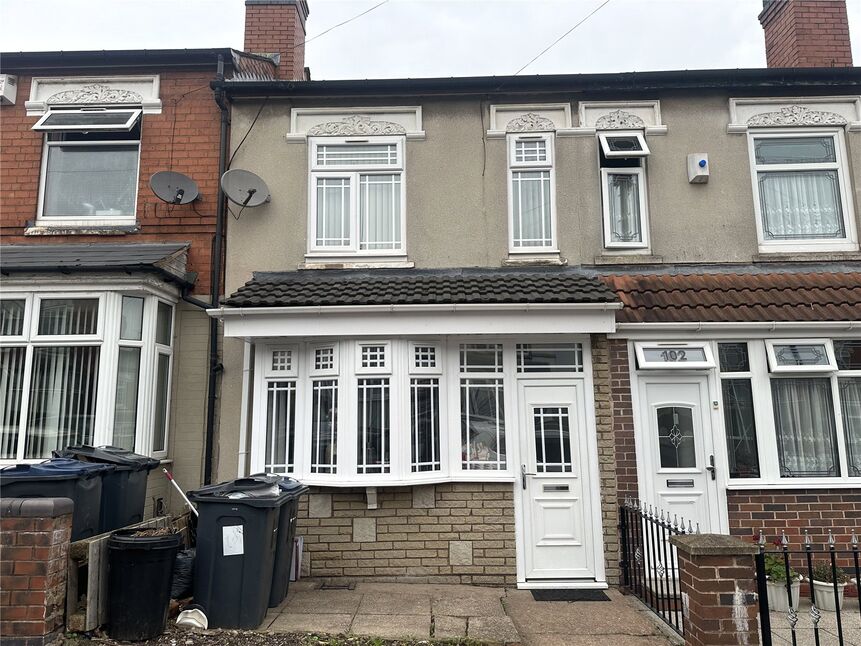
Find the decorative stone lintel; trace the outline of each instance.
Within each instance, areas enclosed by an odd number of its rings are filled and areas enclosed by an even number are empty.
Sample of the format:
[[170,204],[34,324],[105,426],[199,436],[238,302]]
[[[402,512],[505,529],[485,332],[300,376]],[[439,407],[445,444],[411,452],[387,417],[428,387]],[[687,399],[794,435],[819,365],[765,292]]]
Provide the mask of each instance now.
[[508,122],[506,128],[506,132],[553,132],[556,128],[554,122],[550,119],[533,112],[529,112]]
[[778,110],[756,114],[747,120],[747,125],[751,127],[769,127],[774,126],[778,127],[795,126],[820,126],[824,125],[843,126],[847,125],[847,120],[836,112],[812,110],[802,105],[792,105],[783,107]]
[[340,120],[327,122],[317,125],[308,130],[307,136],[345,136],[368,135],[406,135],[406,129],[399,124],[393,122],[381,120],[374,120],[368,115],[350,115]]
[[751,542],[744,541],[738,537],[720,534],[690,534],[686,535],[679,535],[671,537],[670,541],[679,551],[692,556],[754,556],[759,550],[759,546]]
[[641,129],[645,128],[646,125],[643,119],[636,115],[621,109],[618,109],[600,117],[595,124],[596,129],[601,130]]

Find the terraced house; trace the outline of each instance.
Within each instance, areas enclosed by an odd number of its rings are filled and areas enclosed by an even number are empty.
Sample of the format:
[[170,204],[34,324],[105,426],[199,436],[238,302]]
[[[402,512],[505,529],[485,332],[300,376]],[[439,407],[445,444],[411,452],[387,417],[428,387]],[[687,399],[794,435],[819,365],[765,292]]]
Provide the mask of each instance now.
[[[619,580],[618,503],[635,496],[708,532],[749,535],[760,528],[847,537],[861,512],[861,276],[857,208],[861,187],[861,72],[852,67],[844,3],[767,3],[761,15],[771,66],[767,69],[395,80],[218,82],[232,106],[232,165],[253,171],[267,182],[272,200],[229,221],[226,299],[209,313],[223,322],[225,336],[217,472],[219,479],[262,470],[290,474],[314,486],[300,519],[306,573],[316,576],[396,578],[544,587],[604,587]],[[826,44],[809,29],[826,24],[835,34]],[[271,0],[272,7],[302,12],[305,4]]]

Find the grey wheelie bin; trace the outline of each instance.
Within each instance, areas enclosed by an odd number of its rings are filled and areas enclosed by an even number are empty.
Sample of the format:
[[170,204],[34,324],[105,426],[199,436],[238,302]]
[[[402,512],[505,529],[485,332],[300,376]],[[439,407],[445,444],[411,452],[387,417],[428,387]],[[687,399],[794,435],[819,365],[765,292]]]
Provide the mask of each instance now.
[[74,445],[54,454],[90,463],[110,464],[116,468],[104,476],[103,483],[100,529],[101,534],[142,521],[145,507],[148,473],[159,465],[159,460],[134,453],[118,447],[108,446],[95,447],[87,445]]
[[275,483],[251,479],[240,479],[189,492],[188,497],[198,508],[197,545],[194,575],[194,602],[202,608],[207,617],[209,628],[229,628],[256,629],[262,622],[268,609],[278,542],[278,533],[281,507],[291,497]]
[[4,498],[38,498],[51,497],[70,498],[74,503],[71,540],[75,541],[100,534],[101,503],[103,487],[103,477],[114,470],[113,466],[105,464],[92,464],[66,458],[54,458],[37,464],[19,464],[0,469],[0,489]]

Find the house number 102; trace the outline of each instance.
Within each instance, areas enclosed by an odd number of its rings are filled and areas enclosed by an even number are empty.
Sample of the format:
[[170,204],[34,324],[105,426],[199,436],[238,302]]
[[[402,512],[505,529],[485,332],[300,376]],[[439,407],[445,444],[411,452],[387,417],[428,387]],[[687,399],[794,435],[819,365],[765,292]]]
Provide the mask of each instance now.
[[679,362],[686,361],[686,350],[663,350],[661,353],[661,357],[663,361],[668,362]]

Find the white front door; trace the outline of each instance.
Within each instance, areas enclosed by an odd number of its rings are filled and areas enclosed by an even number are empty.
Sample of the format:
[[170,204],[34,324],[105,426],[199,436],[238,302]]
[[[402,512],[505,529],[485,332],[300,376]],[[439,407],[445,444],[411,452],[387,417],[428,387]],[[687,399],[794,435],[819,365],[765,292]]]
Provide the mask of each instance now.
[[555,384],[546,382],[521,382],[519,390],[521,475],[518,487],[522,496],[522,524],[526,581],[569,579],[595,579],[595,547],[592,535],[591,485],[588,466],[588,449],[583,409],[584,403],[582,383]]
[[707,377],[691,376],[678,378],[643,377],[638,381],[641,406],[642,457],[644,501],[658,510],[681,520],[702,532],[721,532],[720,515]]

